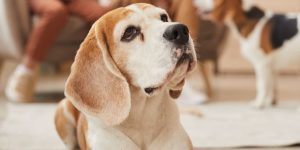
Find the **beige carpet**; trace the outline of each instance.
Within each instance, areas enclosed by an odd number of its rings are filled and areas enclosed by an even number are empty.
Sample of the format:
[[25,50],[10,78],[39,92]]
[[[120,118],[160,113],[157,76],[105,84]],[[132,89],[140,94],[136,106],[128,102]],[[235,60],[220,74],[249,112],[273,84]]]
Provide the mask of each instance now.
[[[281,107],[260,111],[253,109],[246,104],[248,103],[236,103],[227,102],[225,103],[221,103],[211,104],[199,107],[204,114],[203,118],[192,116],[188,114],[182,114],[182,121],[193,140],[193,144],[198,147],[222,147],[257,146],[281,146],[288,145],[300,142],[300,113],[295,110],[299,104],[288,102],[279,105]],[[22,105],[18,104],[7,104],[7,113],[4,122],[0,123],[0,149],[9,150],[55,150],[64,149],[63,145],[56,134],[53,123],[53,115],[56,103],[45,103],[41,104],[37,103],[35,104]]]
[[280,103],[280,106],[263,110],[258,110],[251,107],[245,102],[230,102],[201,106],[199,108],[202,112],[204,117],[200,118],[185,114],[182,115],[181,120],[189,135],[191,136],[194,146],[201,147],[256,147],[254,146],[263,147],[287,146],[300,143],[300,112],[297,111],[298,106],[300,106],[300,101],[288,102]]
[[56,104],[47,104],[28,104],[27,105],[21,104],[7,104],[7,108],[8,112],[4,121],[0,127],[0,149],[7,150],[57,150],[64,149],[64,145],[62,143],[59,139],[55,131],[54,126],[54,112]]

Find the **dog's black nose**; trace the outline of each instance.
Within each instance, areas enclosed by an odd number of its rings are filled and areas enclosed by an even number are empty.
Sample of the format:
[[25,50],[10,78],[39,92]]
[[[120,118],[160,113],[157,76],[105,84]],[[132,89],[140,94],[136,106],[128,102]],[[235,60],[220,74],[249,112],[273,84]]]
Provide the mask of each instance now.
[[174,24],[176,25],[172,25],[167,28],[163,35],[163,37],[169,41],[173,42],[173,43],[182,45],[187,43],[189,40],[189,31],[187,27],[188,26],[186,26],[182,24]]

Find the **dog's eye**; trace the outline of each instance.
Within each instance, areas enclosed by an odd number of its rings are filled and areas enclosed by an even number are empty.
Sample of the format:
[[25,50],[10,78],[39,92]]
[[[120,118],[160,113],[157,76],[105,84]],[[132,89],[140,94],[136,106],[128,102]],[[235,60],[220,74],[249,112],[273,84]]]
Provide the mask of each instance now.
[[129,42],[129,41],[133,40],[136,36],[140,34],[140,28],[138,27],[132,26],[128,26],[130,27],[127,27],[121,39],[121,41]]
[[168,16],[165,14],[164,14],[160,15],[160,17],[161,21],[166,22],[168,22]]

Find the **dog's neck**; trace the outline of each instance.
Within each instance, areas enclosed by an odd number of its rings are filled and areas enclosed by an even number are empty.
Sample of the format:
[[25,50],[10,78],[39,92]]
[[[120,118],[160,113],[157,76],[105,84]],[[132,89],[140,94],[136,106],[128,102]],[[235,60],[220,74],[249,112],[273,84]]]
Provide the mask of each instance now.
[[237,30],[234,32],[236,32],[242,37],[247,38],[254,29],[255,27],[262,17],[264,17],[264,12],[260,10],[260,9],[256,7],[252,7],[250,10],[246,11],[241,7],[240,8],[236,8],[234,13],[230,24],[234,26],[234,30]]
[[179,122],[179,114],[174,100],[170,98],[169,94],[167,89],[163,89],[160,93],[154,96],[149,97],[145,96],[141,90],[135,87],[131,87],[131,109],[130,113],[127,119],[117,127],[120,130],[130,138],[135,143],[141,147],[143,147],[143,145],[147,145],[160,134],[161,130],[169,124]]
[[112,130],[115,132],[120,132],[117,134],[122,134],[122,136],[126,136],[134,143],[139,147],[143,148],[146,145],[150,145],[153,141],[155,139],[159,136],[163,129],[174,126],[178,126],[179,122],[179,112],[175,102],[175,100],[171,99],[169,95],[169,90],[164,89],[155,95],[149,97],[144,94],[141,89],[136,87],[130,86],[131,96],[131,109],[129,114],[126,120],[125,120],[119,125],[109,127],[105,125],[102,121],[97,118],[92,117],[88,117],[88,123],[91,124],[90,126],[100,127]]

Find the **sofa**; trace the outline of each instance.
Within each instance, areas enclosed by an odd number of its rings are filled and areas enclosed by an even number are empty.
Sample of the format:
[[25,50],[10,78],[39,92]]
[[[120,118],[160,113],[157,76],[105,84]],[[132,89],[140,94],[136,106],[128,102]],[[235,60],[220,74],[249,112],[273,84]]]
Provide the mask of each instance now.
[[[31,13],[26,0],[1,0],[0,3],[0,94],[2,94],[5,87],[8,79],[11,74],[18,63],[21,59],[24,52],[25,43],[30,31],[36,22],[39,18]],[[88,32],[89,26],[85,23],[79,18],[72,15],[61,33],[51,47],[47,56],[42,66],[42,72],[47,73],[57,72],[57,66],[65,62],[69,62],[73,60],[75,56],[77,50],[83,40]],[[63,68],[64,71],[68,71],[69,68]],[[49,71],[49,65],[50,67],[50,72]]]
[[[26,40],[32,28],[37,21],[38,17],[30,13],[26,0],[1,0],[0,3],[0,60],[10,59],[19,60],[22,56],[24,52],[24,48]],[[45,62],[57,63],[65,60],[74,58],[76,51],[83,40],[88,31],[88,25],[75,16],[73,17],[71,16],[67,24],[61,33],[53,44],[50,49],[47,57]]]

